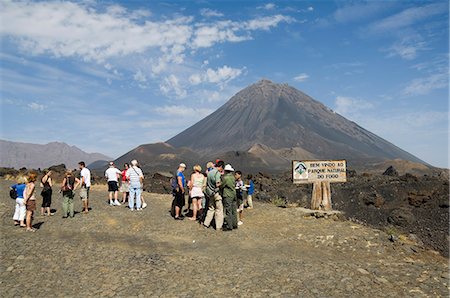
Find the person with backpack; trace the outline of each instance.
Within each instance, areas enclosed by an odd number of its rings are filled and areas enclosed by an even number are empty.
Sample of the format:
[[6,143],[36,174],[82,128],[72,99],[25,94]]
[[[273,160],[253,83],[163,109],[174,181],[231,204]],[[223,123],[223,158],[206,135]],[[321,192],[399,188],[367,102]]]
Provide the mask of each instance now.
[[176,220],[180,220],[184,219],[183,215],[181,213],[183,207],[185,203],[185,197],[186,181],[185,177],[183,173],[185,171],[186,167],[185,163],[180,163],[176,175],[176,186],[174,190],[173,188],[174,194],[174,200],[175,206],[174,219]]
[[[26,178],[23,176],[19,176],[16,182],[18,182],[10,187],[10,189],[15,194],[10,197],[13,198],[15,197],[16,204],[15,207],[15,211],[13,217],[14,223],[15,221],[15,226],[26,227],[25,223],[24,223],[26,212],[26,207],[24,203],[24,191],[26,187]],[[11,191],[10,194],[11,196]]]
[[74,206],[73,202],[74,196],[74,191],[79,184],[80,180],[72,175],[72,171],[68,170],[66,172],[62,182],[61,189],[63,197],[62,207],[63,213],[62,218],[67,218],[69,215],[72,219],[74,216]]
[[208,206],[208,210],[203,225],[208,229],[214,217],[217,231],[222,229],[224,219],[222,198],[219,192],[219,188],[221,183],[221,173],[224,167],[224,162],[220,160],[217,163],[215,168],[208,172],[207,179],[206,194],[209,200]]

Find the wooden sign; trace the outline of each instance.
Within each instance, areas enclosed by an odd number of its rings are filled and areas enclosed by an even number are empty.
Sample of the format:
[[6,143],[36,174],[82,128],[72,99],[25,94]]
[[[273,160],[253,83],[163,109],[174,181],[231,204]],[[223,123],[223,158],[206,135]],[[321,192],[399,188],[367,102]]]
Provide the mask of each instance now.
[[292,174],[294,184],[305,184],[317,182],[346,182],[346,160],[337,160],[315,161],[295,161],[295,159],[292,163]]
[[335,182],[346,182],[346,160],[307,161],[293,161],[292,163],[292,176],[294,184],[304,184],[313,183],[313,187],[311,203],[311,209],[328,211],[332,209],[331,198],[331,190],[330,183]]

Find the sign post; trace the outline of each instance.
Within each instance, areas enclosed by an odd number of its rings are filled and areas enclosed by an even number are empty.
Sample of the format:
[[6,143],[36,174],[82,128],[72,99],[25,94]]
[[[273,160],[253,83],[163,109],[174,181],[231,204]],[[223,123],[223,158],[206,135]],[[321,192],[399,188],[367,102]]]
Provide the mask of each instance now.
[[300,161],[294,160],[292,163],[293,184],[306,184],[313,183],[313,187],[311,203],[311,209],[328,211],[332,209],[330,183],[341,182],[346,182],[346,160],[307,161]]

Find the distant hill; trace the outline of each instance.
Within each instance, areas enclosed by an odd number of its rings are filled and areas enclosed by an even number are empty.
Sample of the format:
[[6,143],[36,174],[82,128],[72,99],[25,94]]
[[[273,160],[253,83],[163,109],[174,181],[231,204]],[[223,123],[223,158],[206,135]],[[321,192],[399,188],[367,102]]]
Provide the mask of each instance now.
[[163,170],[168,171],[173,171],[180,162],[184,162],[192,167],[193,163],[198,163],[202,159],[199,155],[187,148],[176,148],[166,143],[157,143],[153,144],[149,144],[141,145],[115,160],[116,166],[122,169],[123,163],[130,163],[131,160],[136,159],[145,171]]
[[65,164],[67,168],[78,168],[78,161],[84,161],[87,165],[99,160],[111,160],[111,158],[105,155],[98,153],[87,153],[83,151],[75,146],[71,146],[65,143],[59,142],[52,142],[44,145],[38,144],[25,143],[0,140],[0,150],[1,154],[0,165],[2,167],[13,167],[17,169],[24,167],[37,169],[38,168],[42,169],[57,164]]
[[164,143],[142,145],[126,154],[119,159],[128,161],[135,156],[143,165],[148,164],[154,168],[163,167],[174,167],[178,161],[202,163],[219,158],[231,163],[237,168],[247,171],[274,170],[285,170],[290,168],[291,159],[313,160],[318,159],[347,159],[349,166],[365,166],[367,162],[376,163],[397,159],[421,164],[428,168],[425,162],[349,120],[302,92],[286,84],[277,84],[267,80],[261,80],[239,92],[217,110],[208,116]]

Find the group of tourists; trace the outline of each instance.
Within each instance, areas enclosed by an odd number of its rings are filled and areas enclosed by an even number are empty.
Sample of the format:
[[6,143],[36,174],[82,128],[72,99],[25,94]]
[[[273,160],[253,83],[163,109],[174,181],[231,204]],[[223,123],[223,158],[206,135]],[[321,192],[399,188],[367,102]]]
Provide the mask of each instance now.
[[[13,218],[15,226],[26,227],[26,231],[36,232],[32,225],[32,221],[36,207],[36,194],[35,196],[37,175],[34,171],[25,176],[18,176],[17,183],[11,186],[11,196],[15,198],[16,203]],[[80,198],[83,204],[83,213],[89,213],[89,193],[91,182],[91,173],[86,167],[84,162],[79,162],[80,174],[80,178],[74,177],[71,170],[67,170],[61,184],[61,190],[63,198],[62,207],[63,218],[74,217],[74,207],[73,202],[75,189],[80,188]],[[55,214],[51,212],[51,205],[53,189],[52,170],[44,170],[40,183],[42,189],[41,194],[42,198],[41,213],[42,216],[51,216]]]
[[216,230],[230,231],[243,224],[243,213],[244,207],[253,208],[252,197],[254,193],[254,183],[252,179],[252,175],[248,175],[246,183],[242,180],[242,172],[234,170],[230,164],[225,165],[224,161],[216,160],[216,163],[208,162],[206,166],[206,171],[202,174],[202,169],[200,165],[195,165],[189,180],[187,180],[184,174],[187,166],[183,163],[180,164],[176,174],[176,178],[172,184],[174,199],[172,204],[174,208],[172,214],[175,220],[183,220],[182,210],[185,204],[185,194],[189,196],[186,212],[190,213],[190,208],[192,204],[192,216],[188,217],[191,220],[198,220],[205,228],[209,228],[214,218],[214,221]]
[[[183,209],[186,204],[186,195],[188,195],[188,202],[184,212],[190,220],[197,220],[207,228],[211,225],[213,219],[217,230],[232,230],[243,224],[243,213],[244,207],[253,208],[252,197],[254,193],[254,185],[251,174],[247,176],[247,181],[243,181],[241,171],[235,171],[230,164],[225,165],[224,161],[219,160],[207,163],[205,173],[199,164],[195,165],[189,180],[185,176],[186,165],[181,163],[171,181],[173,198],[171,213],[175,220],[184,220]],[[142,196],[144,177],[143,172],[136,159],[129,163],[125,163],[122,171],[116,168],[114,162],[110,162],[108,168],[105,172],[108,188],[109,206],[120,206],[128,203],[128,208],[132,211],[139,211],[148,206]],[[30,173],[26,176],[19,176],[16,183],[10,187],[16,202],[13,219],[16,226],[26,227],[26,231],[36,231],[32,226],[33,215],[36,208],[36,198],[35,194],[37,173]],[[62,218],[74,217],[74,204],[75,190],[80,188],[79,195],[83,206],[82,213],[88,214],[89,210],[89,194],[91,183],[91,174],[84,162],[79,162],[80,175],[76,178],[71,170],[66,170],[60,189],[62,196]],[[41,216],[50,216],[54,215],[51,208],[53,183],[51,170],[44,170],[40,183],[42,200],[41,211]],[[122,194],[122,199],[119,203],[119,190]]]
[[[105,172],[105,176],[107,180],[109,197],[109,206],[120,206],[128,201],[128,208],[132,211],[139,211],[147,207],[147,205],[142,195],[143,189],[144,176],[141,168],[140,168],[137,160],[131,160],[131,168],[128,163],[124,163],[124,168],[121,172],[117,167],[116,169],[114,162],[109,162],[109,167]],[[122,192],[122,202],[118,201],[118,191]],[[119,179],[120,181],[120,189],[119,186]]]

